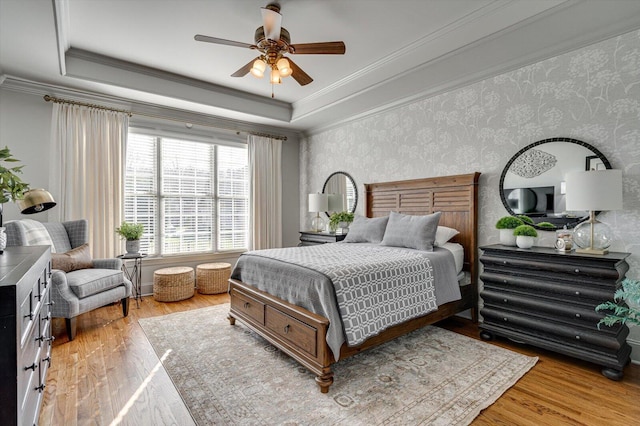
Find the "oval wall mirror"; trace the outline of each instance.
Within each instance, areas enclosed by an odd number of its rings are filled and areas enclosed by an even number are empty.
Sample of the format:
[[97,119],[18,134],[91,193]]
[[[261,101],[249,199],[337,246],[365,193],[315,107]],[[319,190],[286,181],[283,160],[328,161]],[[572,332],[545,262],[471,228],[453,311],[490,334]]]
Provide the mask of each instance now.
[[610,169],[611,165],[604,155],[588,143],[569,138],[551,138],[532,143],[515,154],[506,165],[501,175],[499,186],[500,196],[504,206],[511,215],[523,214],[530,217],[535,223],[550,222],[558,229],[572,228],[587,218],[589,212],[578,212],[566,211],[564,183],[566,174],[572,171]]
[[340,211],[346,211],[354,213],[358,202],[358,194],[356,185],[354,179],[346,172],[339,171],[331,174],[326,180],[323,186],[322,193],[326,194],[330,194],[330,211],[324,213],[329,217],[333,212]]

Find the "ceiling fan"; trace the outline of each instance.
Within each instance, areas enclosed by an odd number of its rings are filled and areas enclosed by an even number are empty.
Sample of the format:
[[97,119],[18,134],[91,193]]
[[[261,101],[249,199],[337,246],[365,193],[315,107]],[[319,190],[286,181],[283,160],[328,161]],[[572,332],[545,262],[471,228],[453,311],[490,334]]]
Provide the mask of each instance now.
[[296,44],[291,44],[290,33],[281,25],[282,17],[279,4],[274,2],[261,9],[263,25],[256,29],[254,39],[255,44],[251,44],[202,35],[195,35],[194,40],[199,41],[258,50],[260,55],[242,67],[230,76],[235,77],[243,77],[249,72],[257,78],[263,78],[267,66],[271,67],[270,74],[270,81],[272,85],[281,83],[282,78],[291,76],[302,86],[310,84],[314,80],[290,59],[283,55],[288,54],[344,54],[346,49],[344,42],[340,41]]

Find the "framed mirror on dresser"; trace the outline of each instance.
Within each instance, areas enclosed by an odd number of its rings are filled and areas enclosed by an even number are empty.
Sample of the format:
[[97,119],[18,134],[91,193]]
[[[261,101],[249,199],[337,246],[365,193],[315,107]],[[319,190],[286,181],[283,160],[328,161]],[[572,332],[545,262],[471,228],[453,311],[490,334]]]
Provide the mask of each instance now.
[[326,216],[330,217],[332,213],[343,211],[354,213],[358,202],[358,191],[355,181],[351,175],[343,171],[338,171],[331,174],[326,180],[323,186],[322,193],[329,195],[329,211],[325,212]]
[[572,228],[588,218],[588,212],[567,211],[565,200],[565,176],[573,171],[611,169],[611,164],[601,152],[586,142],[570,138],[559,137],[541,140],[533,143],[520,150],[508,161],[501,174],[499,185],[500,196],[505,209],[512,215],[523,214],[529,216],[535,223],[546,222],[552,223],[557,229]]

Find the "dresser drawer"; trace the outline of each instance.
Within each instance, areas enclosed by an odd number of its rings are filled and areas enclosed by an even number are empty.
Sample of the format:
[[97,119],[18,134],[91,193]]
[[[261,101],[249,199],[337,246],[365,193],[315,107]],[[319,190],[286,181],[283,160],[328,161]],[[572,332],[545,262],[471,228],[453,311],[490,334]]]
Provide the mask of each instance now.
[[610,285],[610,288],[595,286],[590,286],[582,284],[561,282],[559,278],[555,280],[517,275],[511,275],[504,273],[488,272],[486,271],[479,276],[487,288],[492,288],[509,291],[517,291],[533,295],[545,295],[549,297],[556,297],[560,300],[571,301],[578,303],[596,306],[603,301],[611,299],[613,292]]
[[18,310],[18,316],[17,321],[19,325],[18,331],[20,336],[20,345],[24,346],[27,336],[31,331],[35,317],[35,304],[33,292],[33,286],[28,292],[26,297],[21,301]]
[[542,316],[548,316],[561,321],[569,322],[589,328],[597,329],[597,324],[605,315],[599,312],[596,312],[594,307],[563,303],[559,300],[540,297],[535,298],[530,296],[506,291],[498,291],[491,289],[485,289],[481,296],[484,302],[485,306],[493,306],[517,311],[527,314]]
[[315,357],[317,353],[317,349],[316,345],[317,339],[317,329],[275,309],[267,305],[265,313],[265,324],[268,329],[298,348]]
[[231,306],[236,310],[242,313],[263,325],[265,322],[265,305],[256,299],[241,292],[234,288],[231,291]]

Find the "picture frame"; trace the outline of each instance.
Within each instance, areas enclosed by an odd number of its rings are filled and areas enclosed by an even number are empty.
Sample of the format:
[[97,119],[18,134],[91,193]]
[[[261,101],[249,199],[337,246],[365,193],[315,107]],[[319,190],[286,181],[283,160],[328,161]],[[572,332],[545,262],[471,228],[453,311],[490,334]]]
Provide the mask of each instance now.
[[587,156],[586,159],[585,169],[586,171],[593,170],[606,170],[606,166],[602,160],[598,156],[594,155],[595,156]]

